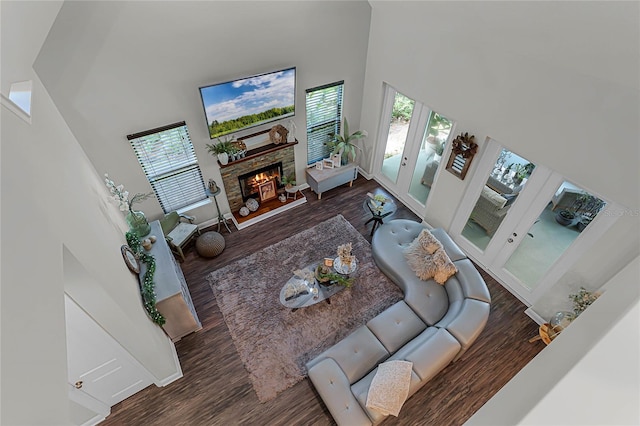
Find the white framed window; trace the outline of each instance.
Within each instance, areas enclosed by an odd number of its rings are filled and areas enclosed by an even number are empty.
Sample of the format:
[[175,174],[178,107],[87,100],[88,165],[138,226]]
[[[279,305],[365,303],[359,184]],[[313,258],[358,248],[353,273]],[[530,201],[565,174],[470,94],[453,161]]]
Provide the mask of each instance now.
[[306,90],[307,151],[307,164],[312,164],[324,158],[328,157],[330,150],[326,143],[331,141],[330,133],[340,133],[342,114],[343,94],[344,80],[333,83],[313,88]]
[[154,191],[165,213],[177,210],[197,203],[207,199],[204,182],[185,121],[126,136],[132,146],[140,164]]

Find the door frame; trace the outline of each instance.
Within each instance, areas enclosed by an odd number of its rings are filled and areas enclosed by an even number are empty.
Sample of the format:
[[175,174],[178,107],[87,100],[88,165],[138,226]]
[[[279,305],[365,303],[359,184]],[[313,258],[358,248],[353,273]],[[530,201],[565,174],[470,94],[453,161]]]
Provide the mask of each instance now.
[[[584,190],[604,200],[607,204],[583,232],[581,232],[571,244],[550,267],[534,288],[530,290],[505,268],[506,263],[549,202],[562,183],[569,179],[538,163],[521,194],[517,198],[489,243],[485,250],[481,250],[461,234],[502,149],[507,147],[490,138],[481,158],[456,212],[449,231],[452,238],[474,262],[478,264],[502,285],[528,307],[532,305],[570,269],[592,245],[596,243],[618,219],[613,212],[619,211],[621,207],[615,203],[580,185]],[[506,242],[513,237],[513,243]]]
[[[393,108],[396,93],[404,94],[385,82],[382,109],[378,129],[378,139],[375,147],[373,159],[373,178],[382,186],[399,200],[414,213],[424,219],[430,200],[430,196],[423,205],[409,193],[410,186],[418,159],[418,155],[422,144],[429,120],[430,115],[433,111],[430,107],[412,98],[414,106],[402,154],[401,164],[398,171],[398,177],[396,182],[391,181],[387,176],[382,173],[382,168],[390,126],[390,119]],[[447,158],[451,148],[452,135],[455,131],[456,123],[452,121],[451,131],[445,143],[442,158]],[[442,159],[435,174],[432,187],[434,187],[443,168]],[[403,160],[405,164],[401,165]]]

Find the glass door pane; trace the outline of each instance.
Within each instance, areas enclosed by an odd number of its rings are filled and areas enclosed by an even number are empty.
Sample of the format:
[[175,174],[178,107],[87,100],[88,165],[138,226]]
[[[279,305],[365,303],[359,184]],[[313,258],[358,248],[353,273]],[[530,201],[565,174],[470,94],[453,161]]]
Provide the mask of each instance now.
[[492,171],[461,233],[465,237],[481,250],[485,250],[498,228],[504,220],[512,205],[526,184],[535,166],[527,160],[503,148]]
[[396,91],[392,112],[390,119],[389,131],[386,144],[381,172],[393,183],[397,183],[402,157],[413,112],[415,101]]
[[565,181],[558,189],[544,210],[529,230],[527,234],[505,264],[504,268],[516,277],[528,290],[533,290],[538,282],[603,208],[607,205],[603,200],[572,184]]
[[426,128],[412,177],[409,189],[409,194],[421,204],[425,206],[437,170],[440,164],[445,144],[451,131],[452,123],[451,121],[435,112],[431,111],[428,124]]

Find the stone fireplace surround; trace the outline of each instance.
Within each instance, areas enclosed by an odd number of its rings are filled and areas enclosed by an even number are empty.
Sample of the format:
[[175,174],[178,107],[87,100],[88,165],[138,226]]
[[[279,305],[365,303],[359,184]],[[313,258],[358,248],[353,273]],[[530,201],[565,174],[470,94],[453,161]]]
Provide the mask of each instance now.
[[266,145],[255,149],[249,150],[244,158],[231,162],[226,165],[219,164],[223,183],[230,208],[232,213],[236,214],[244,204],[241,187],[238,178],[240,176],[276,163],[281,162],[284,176],[295,174],[295,165],[294,146],[299,142],[296,141],[277,145],[273,144]]

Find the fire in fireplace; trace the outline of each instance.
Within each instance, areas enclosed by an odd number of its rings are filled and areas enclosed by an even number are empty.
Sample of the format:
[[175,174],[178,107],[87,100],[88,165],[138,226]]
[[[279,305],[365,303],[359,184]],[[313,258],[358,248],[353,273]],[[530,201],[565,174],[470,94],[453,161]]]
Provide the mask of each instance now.
[[250,198],[259,198],[259,185],[264,183],[270,180],[274,180],[277,188],[281,188],[281,177],[283,174],[282,162],[278,162],[261,168],[239,176],[238,179],[241,190],[243,201],[245,201]]

